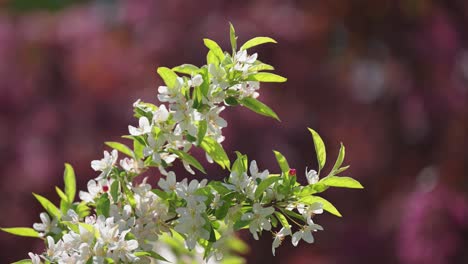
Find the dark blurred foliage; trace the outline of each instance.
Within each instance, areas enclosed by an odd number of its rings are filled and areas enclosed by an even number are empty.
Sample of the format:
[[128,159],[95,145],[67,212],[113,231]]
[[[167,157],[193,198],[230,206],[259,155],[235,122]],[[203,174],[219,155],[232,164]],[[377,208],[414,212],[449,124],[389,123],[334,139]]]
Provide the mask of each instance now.
[[[127,125],[133,123],[131,105],[137,98],[155,102],[156,87],[162,83],[155,73],[156,66],[173,66],[184,63],[203,64],[206,50],[201,41],[203,36],[215,39],[228,49],[228,21],[234,23],[241,42],[258,35],[272,36],[279,41],[279,45],[257,48],[262,60],[276,66],[279,73],[290,79],[286,84],[264,85],[260,98],[276,110],[283,122],[279,123],[238,108],[227,110],[224,117],[229,121],[224,146],[231,153],[236,150],[246,153],[264,168],[277,168],[271,150],[279,150],[288,157],[290,165],[301,171],[316,166],[312,140],[305,127],[313,127],[324,137],[331,160],[336,156],[340,141],[347,146],[347,163],[352,165],[348,175],[358,179],[367,187],[364,191],[332,190],[325,195],[343,212],[343,220],[325,214],[316,219],[326,230],[316,234],[316,243],[293,248],[287,240],[274,259],[271,255],[271,238],[267,232],[260,242],[252,242],[249,263],[398,263],[417,264],[468,263],[468,174],[468,1],[402,0],[303,1],[283,0],[246,1],[210,0],[206,1],[158,0],[86,1],[64,8],[70,1],[2,1],[0,16],[0,226],[32,226],[41,210],[30,194],[36,192],[57,200],[53,185],[62,186],[63,162],[70,162],[75,166],[82,190],[88,179],[96,176],[89,166],[90,161],[101,157],[104,140],[116,140],[127,131]],[[0,233],[0,263],[6,263],[26,257],[28,251],[41,251],[41,243],[27,238],[19,238]],[[227,176],[212,166],[209,171],[212,178]]]

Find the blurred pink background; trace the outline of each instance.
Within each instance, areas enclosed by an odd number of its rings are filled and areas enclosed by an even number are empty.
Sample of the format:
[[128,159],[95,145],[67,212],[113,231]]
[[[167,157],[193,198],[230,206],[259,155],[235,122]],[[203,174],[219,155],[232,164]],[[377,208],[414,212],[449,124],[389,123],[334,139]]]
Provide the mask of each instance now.
[[[256,48],[261,60],[275,66],[278,73],[290,79],[286,84],[263,85],[260,98],[279,114],[281,123],[236,108],[225,111],[224,117],[229,121],[224,146],[231,156],[236,149],[257,160],[262,169],[277,170],[272,149],[282,151],[301,177],[306,166],[316,167],[312,141],[306,127],[312,127],[322,135],[326,143],[330,162],[336,157],[340,141],[347,146],[346,162],[352,166],[347,175],[359,179],[367,189],[363,191],[339,189],[324,194],[345,216],[341,219],[326,214],[315,218],[326,230],[315,235],[316,244],[292,247],[288,239],[277,252],[277,258],[271,255],[271,236],[266,232],[259,243],[244,235],[251,247],[247,263],[382,263],[425,264],[468,263],[468,77],[468,1],[404,0],[299,1],[287,0],[231,1],[225,0],[192,1],[172,0],[43,1],[3,0],[0,4],[0,195],[0,227],[30,226],[39,220],[40,207],[30,193],[35,192],[58,201],[54,186],[62,186],[63,162],[70,162],[76,169],[81,190],[96,175],[89,166],[91,160],[101,158],[105,140],[117,140],[127,132],[127,125],[136,123],[132,116],[132,103],[138,99],[155,102],[156,89],[161,82],[156,73],[157,66],[175,66],[183,63],[204,64],[206,51],[201,38],[210,37],[229,50],[228,21],[233,22],[241,42],[258,35],[272,36],[280,43]],[[42,251],[41,241],[0,233],[0,263],[7,263],[26,258],[29,251]],[[214,166],[208,169],[210,177],[218,179],[227,176]]]

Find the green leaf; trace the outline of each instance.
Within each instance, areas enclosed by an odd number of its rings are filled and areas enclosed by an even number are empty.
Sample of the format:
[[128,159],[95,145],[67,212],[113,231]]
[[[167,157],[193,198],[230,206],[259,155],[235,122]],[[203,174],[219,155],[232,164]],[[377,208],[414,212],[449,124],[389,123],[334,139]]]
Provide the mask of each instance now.
[[248,228],[246,227],[250,224],[251,220],[240,220],[235,222],[233,227],[235,232],[236,231],[237,231],[241,229]]
[[274,213],[276,217],[282,225],[284,227],[289,227],[291,226],[287,220],[287,219],[282,213],[275,211]]
[[197,74],[200,70],[197,66],[190,64],[182,64],[182,65],[172,68],[173,71],[176,72],[189,75],[193,75]]
[[33,193],[34,196],[44,208],[50,215],[59,219],[61,218],[61,214],[59,209],[46,198],[40,195]]
[[206,61],[207,59],[207,65],[211,64],[215,65],[219,65],[220,63],[220,62],[219,58],[215,55],[213,51],[210,50],[207,54]]
[[281,153],[277,151],[273,151],[275,155],[277,162],[278,163],[280,167],[282,172],[285,174],[289,172],[290,168],[288,163],[286,159]]
[[202,165],[197,161],[194,157],[187,153],[179,150],[174,149],[170,149],[170,153],[171,152],[177,155],[181,159],[191,165],[196,168],[203,173],[206,174],[206,172]]
[[160,255],[153,251],[139,251],[134,253],[135,256],[140,257],[145,256],[153,258],[158,260],[163,261],[169,262],[169,261]]
[[86,205],[86,202],[82,202],[78,204],[77,203],[75,210],[81,219],[89,215],[90,208]]
[[117,203],[119,197],[120,189],[120,182],[117,180],[111,184],[110,193],[114,203]]
[[135,157],[136,159],[140,159],[143,158],[143,152],[145,145],[140,142],[141,139],[138,137],[133,137],[133,144]]
[[70,164],[66,163],[65,162],[64,179],[64,189],[66,196],[67,194],[68,201],[69,203],[73,203],[76,193],[76,180],[75,173],[73,168]]
[[357,189],[361,189],[365,188],[355,179],[348,177],[334,176],[330,176],[325,178],[324,178],[319,182],[321,183],[331,187],[351,188]]
[[215,41],[206,38],[204,39],[203,40],[205,45],[209,50],[213,52],[214,55],[218,58],[220,62],[223,61],[225,56],[221,48]]
[[246,42],[241,46],[240,50],[245,50],[253,47],[256,46],[267,43],[277,43],[275,40],[269,37],[256,37],[251,39]]
[[66,202],[67,204],[68,202],[68,198],[64,192],[58,187],[56,186],[55,188],[58,195],[61,199],[61,200]]
[[200,146],[203,141],[204,138],[207,131],[208,125],[206,120],[203,120],[198,123],[198,124],[197,145]]
[[200,145],[203,150],[217,163],[224,169],[226,168],[230,168],[230,161],[222,145],[212,138],[210,137],[204,137],[204,138]]
[[345,154],[345,148],[343,144],[341,142],[339,153],[336,161],[332,169],[331,173],[333,173],[338,170],[341,166],[344,160]]
[[345,170],[349,169],[350,166],[348,165],[349,166],[345,166],[340,168],[335,171],[334,172],[335,175],[340,174],[342,172],[347,171]]
[[299,196],[307,196],[311,194],[319,193],[323,192],[329,188],[328,186],[319,182],[320,183],[317,183],[306,186],[300,191]]
[[136,204],[136,203],[133,192],[128,188],[126,184],[121,185],[121,186],[124,192],[129,204],[130,204],[132,208],[135,208]]
[[230,202],[226,201],[224,201],[222,205],[217,209],[216,208],[215,214],[216,218],[220,220],[223,220],[226,216],[229,210],[229,208],[233,205]]
[[263,193],[267,188],[276,182],[281,178],[277,176],[272,176],[274,177],[268,177],[261,181],[257,187],[256,191],[255,192],[255,198],[258,199]]
[[25,259],[11,263],[14,264],[30,264],[30,263],[32,264],[32,260],[30,259]]
[[200,69],[200,74],[201,74],[203,78],[203,82],[200,87],[201,90],[203,95],[206,96],[207,96],[210,89],[210,79],[208,71],[207,66],[204,66],[204,67]]
[[269,117],[271,117],[279,121],[281,121],[280,120],[275,112],[270,108],[266,105],[252,97],[246,97],[240,101],[242,105],[255,112],[262,115]]
[[97,201],[96,202],[96,211],[97,215],[102,215],[106,217],[109,217],[110,205],[110,201],[107,193],[102,195],[101,195]]
[[68,210],[69,209],[71,204],[68,200],[68,198],[64,192],[58,187],[56,186],[55,188],[58,195],[61,199],[60,204],[60,209],[62,213],[66,214]]
[[327,200],[321,197],[317,196],[309,196],[301,199],[298,201],[303,202],[309,204],[309,205],[314,203],[317,202],[322,204],[323,205],[323,209],[336,216],[341,217],[342,217],[341,213]]
[[106,145],[130,157],[134,157],[134,154],[132,150],[127,146],[121,143],[117,142],[105,142]]
[[252,74],[247,77],[247,80],[251,81],[268,82],[286,82],[287,80],[288,79],[279,75],[268,72],[257,72],[259,73]]
[[276,69],[272,66],[268,64],[263,63],[259,63],[261,64],[254,65],[249,68],[250,73],[251,72],[255,72],[267,70],[272,70]]
[[168,88],[174,88],[176,85],[177,77],[178,77],[176,73],[172,70],[166,67],[159,67],[157,70],[157,72],[161,77]]
[[237,49],[237,38],[235,34],[235,30],[232,24],[232,23],[229,22],[230,28],[230,41],[232,49],[233,54],[235,54],[235,53]]
[[1,230],[8,233],[19,236],[29,237],[40,238],[39,233],[32,228],[22,227],[14,227],[12,228],[0,228],[0,230]]
[[247,171],[247,166],[248,160],[246,155],[242,155],[241,153],[236,151],[237,158],[233,164],[231,171],[241,174]]
[[322,170],[325,164],[326,160],[326,152],[324,143],[319,134],[314,130],[310,128],[308,128],[313,138],[315,150],[317,156],[318,166],[319,164],[319,169],[318,174]]

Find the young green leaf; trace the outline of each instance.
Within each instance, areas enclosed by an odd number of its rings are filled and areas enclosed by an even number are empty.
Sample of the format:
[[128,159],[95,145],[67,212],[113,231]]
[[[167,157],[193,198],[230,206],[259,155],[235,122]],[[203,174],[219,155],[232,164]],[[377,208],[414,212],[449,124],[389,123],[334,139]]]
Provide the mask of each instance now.
[[174,71],[166,67],[159,67],[157,70],[157,72],[161,77],[166,85],[170,88],[174,88],[176,86],[177,76]]
[[228,157],[221,144],[217,142],[217,141],[210,137],[204,137],[204,138],[200,145],[202,149],[204,149],[207,154],[217,163],[224,169],[225,168],[230,168],[230,161]]
[[133,137],[133,144],[135,157],[136,159],[140,159],[143,158],[143,152],[145,145],[141,142],[139,137]]
[[323,209],[336,216],[341,217],[342,217],[341,213],[338,211],[336,207],[327,200],[321,197],[317,196],[307,196],[309,197],[305,197],[299,200],[301,202],[309,204],[309,205],[314,203],[317,202],[322,204],[323,205]]
[[251,39],[246,42],[241,46],[240,50],[245,50],[253,47],[256,46],[267,43],[277,43],[275,40],[269,37],[256,37]]
[[247,77],[247,80],[251,81],[268,82],[286,82],[287,80],[288,79],[279,75],[268,72],[257,72],[259,73],[252,74]]
[[312,134],[315,150],[319,167],[319,171],[318,172],[320,173],[324,166],[326,161],[326,152],[324,143],[319,134],[314,130],[310,128],[308,128],[311,134]]
[[279,165],[282,172],[284,174],[288,173],[290,169],[289,165],[286,159],[281,153],[277,151],[273,151],[275,155],[278,165]]
[[153,251],[139,251],[134,253],[135,256],[140,257],[145,256],[150,257],[157,260],[164,261],[169,263],[169,261],[165,259],[165,258]]
[[290,227],[290,225],[287,219],[282,213],[275,211],[274,213],[276,217],[282,225],[282,226],[288,228],[286,227]]
[[69,203],[67,195],[58,187],[56,186],[55,188],[58,195],[61,198],[60,203],[60,209],[62,213],[66,214],[68,210],[70,207],[71,203]]
[[105,142],[106,145],[130,157],[134,157],[134,154],[132,150],[127,146],[121,143],[117,142]]
[[46,198],[40,195],[33,193],[34,196],[44,208],[50,215],[59,219],[61,218],[61,213],[59,209]]
[[255,191],[255,197],[256,199],[260,198],[260,197],[267,188],[282,178],[275,176],[272,177],[268,177],[261,181],[257,187],[257,188]]
[[25,259],[11,263],[12,264],[32,264],[32,260],[30,259]]
[[330,171],[330,175],[336,171],[340,168],[344,160],[345,156],[345,148],[343,144],[341,142],[339,153],[336,161],[333,167],[331,173]]
[[90,209],[86,204],[86,202],[82,202],[76,205],[73,205],[74,209],[81,219],[89,215]]
[[330,176],[325,178],[324,178],[319,182],[321,183],[331,187],[351,188],[358,189],[362,189],[364,188],[358,181],[354,179],[349,177],[335,176]]
[[67,195],[58,187],[56,186],[55,188],[58,195],[61,199],[61,200],[67,202],[65,203],[69,203]]
[[110,207],[110,201],[107,193],[100,196],[96,203],[96,211],[97,215],[102,215],[106,217],[109,217]]
[[206,172],[202,165],[197,161],[194,157],[187,153],[179,150],[174,149],[170,149],[170,153],[171,152],[177,155],[181,159],[191,165],[196,168],[203,173],[206,174]]
[[176,72],[189,75],[193,75],[197,74],[200,70],[197,66],[190,64],[182,64],[182,65],[172,68],[173,71]]
[[197,145],[199,146],[201,145],[204,139],[208,127],[207,122],[206,120],[203,120],[198,123],[198,124]]
[[247,165],[248,161],[247,156],[240,153],[241,152],[236,151],[236,155],[237,157],[232,166],[231,171],[241,174],[247,171]]
[[115,202],[113,203],[117,203],[119,197],[120,189],[120,181],[116,180],[111,185],[110,192],[112,199]]
[[252,72],[257,72],[267,70],[272,70],[276,69],[272,66],[264,63],[259,63],[261,64],[254,65],[249,68],[249,71]]
[[269,117],[271,117],[279,121],[281,121],[280,120],[277,115],[271,108],[259,101],[254,98],[250,97],[246,97],[240,101],[241,104],[251,110],[259,114]]
[[203,39],[205,45],[209,50],[213,52],[213,54],[217,57],[220,62],[223,61],[225,56],[220,46],[214,41],[210,39],[204,38],[206,39]]
[[14,227],[12,228],[0,228],[0,230],[1,230],[8,233],[19,236],[29,237],[40,238],[39,233],[32,228],[22,227]]
[[235,53],[237,49],[237,38],[235,34],[235,30],[232,24],[232,23],[229,22],[230,28],[230,41],[232,49],[233,54],[235,54]]
[[75,173],[73,168],[70,164],[66,163],[65,165],[64,176],[64,189],[66,196],[67,194],[68,201],[69,203],[73,203],[76,193],[76,180]]

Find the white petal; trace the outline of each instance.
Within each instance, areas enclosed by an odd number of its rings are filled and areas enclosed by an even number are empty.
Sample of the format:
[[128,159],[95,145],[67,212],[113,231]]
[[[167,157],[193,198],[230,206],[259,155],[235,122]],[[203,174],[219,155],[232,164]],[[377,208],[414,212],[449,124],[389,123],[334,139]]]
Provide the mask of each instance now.
[[128,127],[129,133],[130,135],[137,136],[141,135],[140,131],[137,128],[130,125]]
[[297,246],[297,245],[299,242],[301,238],[301,232],[299,231],[295,233],[294,233],[291,240],[293,245],[293,246]]
[[258,169],[257,164],[255,160],[252,160],[250,166],[250,171],[251,175],[256,175],[258,173]]
[[310,231],[306,232],[308,231],[304,232],[302,237],[304,241],[308,242],[309,243],[313,243],[314,241],[314,239],[311,232]]

